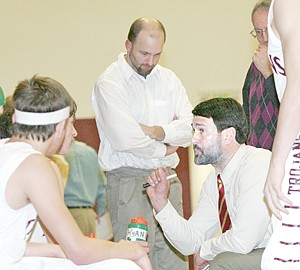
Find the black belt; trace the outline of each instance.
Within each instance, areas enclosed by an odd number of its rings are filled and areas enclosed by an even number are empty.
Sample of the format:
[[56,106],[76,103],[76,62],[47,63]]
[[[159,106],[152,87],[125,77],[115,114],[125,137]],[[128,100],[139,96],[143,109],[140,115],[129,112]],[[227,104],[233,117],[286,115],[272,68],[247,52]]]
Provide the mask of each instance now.
[[69,209],[90,209],[93,207],[89,206],[68,206]]

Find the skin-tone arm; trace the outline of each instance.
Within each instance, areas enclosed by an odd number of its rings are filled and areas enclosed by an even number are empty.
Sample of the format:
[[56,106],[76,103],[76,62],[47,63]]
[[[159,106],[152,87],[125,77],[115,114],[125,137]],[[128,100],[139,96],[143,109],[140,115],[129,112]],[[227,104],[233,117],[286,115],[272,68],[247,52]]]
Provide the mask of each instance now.
[[200,270],[205,268],[203,267],[206,267],[209,263],[210,262],[200,257],[200,253],[197,253],[194,257],[194,270]]
[[268,56],[268,50],[267,46],[263,44],[259,44],[252,58],[253,62],[259,71],[261,72],[265,79],[267,79],[273,73],[272,70],[270,62]]
[[[150,187],[148,187],[146,191],[149,198],[156,213],[158,213],[167,205],[168,201],[168,194],[170,186],[170,181],[166,179],[167,178],[165,177],[169,175],[168,171],[164,168],[160,168],[153,171],[148,178],[147,181],[150,185]],[[195,270],[202,269],[210,263],[206,260],[202,259],[198,253],[195,257],[194,260],[194,264]]]
[[66,257],[63,251],[58,244],[48,244],[42,243],[28,242],[27,245],[26,249],[25,256],[36,256],[51,257],[62,258],[66,258]]
[[[50,163],[55,173],[56,173],[57,179],[59,186],[62,198],[64,198],[64,185],[61,173],[57,165],[51,159]],[[43,223],[38,216],[37,220],[39,223],[43,231],[48,242],[49,243],[58,244],[57,242],[46,227]]]
[[[123,240],[118,243],[98,239],[85,237],[81,232],[75,221],[72,217],[64,203],[63,199],[61,195],[60,185],[55,172],[47,159],[41,155],[32,155],[22,162],[9,181],[7,187],[8,198],[7,200],[10,206],[14,209],[18,209],[24,205],[31,201],[35,208],[41,220],[48,229],[59,244],[66,257],[73,261],[76,264],[88,264],[112,258],[122,258],[132,260],[145,270],[152,270],[151,264],[147,254],[149,250],[146,242],[137,243],[135,242],[127,242]],[[38,249],[35,245],[27,245],[26,254],[32,256],[36,254],[42,256],[43,253],[46,257],[56,252],[62,258],[61,252],[52,244],[45,245],[42,249]],[[32,167],[36,164],[34,175],[32,172]]]
[[146,191],[148,196],[155,211],[158,213],[167,205],[168,201],[168,194],[170,186],[170,182],[166,178],[169,174],[166,168],[161,167],[153,171],[152,172],[147,179],[147,181],[150,185],[150,187],[148,187]]
[[279,114],[277,130],[273,146],[270,166],[265,187],[265,194],[269,205],[276,218],[281,219],[280,211],[287,213],[289,212],[281,205],[281,200],[287,203],[291,203],[285,196],[281,189],[284,173],[284,166],[289,152],[300,129],[300,100],[299,96],[300,86],[300,58],[298,57],[300,44],[300,32],[297,30],[300,23],[299,9],[300,11],[300,2],[297,0],[277,0],[274,4],[274,19],[272,27],[276,33],[277,32],[282,44],[285,64],[285,70],[287,78],[287,82],[285,92],[282,100]]

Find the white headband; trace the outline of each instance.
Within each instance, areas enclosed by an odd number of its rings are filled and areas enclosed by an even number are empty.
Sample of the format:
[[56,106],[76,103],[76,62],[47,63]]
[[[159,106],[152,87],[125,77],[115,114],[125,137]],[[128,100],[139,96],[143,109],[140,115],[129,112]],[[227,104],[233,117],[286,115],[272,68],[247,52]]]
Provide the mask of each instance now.
[[50,112],[26,112],[15,109],[15,119],[16,123],[20,124],[29,125],[44,125],[55,124],[60,122],[70,117],[70,106],[68,106],[64,108],[56,111]]

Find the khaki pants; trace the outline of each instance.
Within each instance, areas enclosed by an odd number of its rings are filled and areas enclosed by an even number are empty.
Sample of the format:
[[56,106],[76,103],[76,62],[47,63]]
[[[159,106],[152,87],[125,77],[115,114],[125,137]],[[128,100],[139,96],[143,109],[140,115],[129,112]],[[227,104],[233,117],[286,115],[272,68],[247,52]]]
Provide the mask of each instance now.
[[82,232],[85,236],[89,236],[92,232],[95,236],[96,234],[96,216],[97,216],[95,212],[92,208],[69,208],[69,210],[75,220]]
[[256,249],[251,252],[248,254],[241,254],[230,252],[224,252],[216,256],[213,260],[210,265],[210,270],[260,270],[261,268],[261,260],[264,249],[265,248],[259,248],[261,249]]
[[[125,239],[128,226],[132,218],[139,216],[148,221],[148,236],[147,240],[149,244],[150,250],[149,256],[154,270],[184,270],[188,269],[188,265],[186,257],[179,253],[176,249],[172,247],[164,236],[162,230],[153,216],[152,207],[147,195],[142,186],[146,179],[153,170],[145,170],[123,167],[122,168],[116,169],[107,173],[107,178],[108,182],[107,187],[108,205],[113,229],[114,239],[117,243],[121,239]],[[171,184],[169,196],[169,200],[177,211],[182,215],[183,211],[182,200],[182,188],[180,180],[177,178],[171,179]],[[170,174],[175,172],[170,169]]]

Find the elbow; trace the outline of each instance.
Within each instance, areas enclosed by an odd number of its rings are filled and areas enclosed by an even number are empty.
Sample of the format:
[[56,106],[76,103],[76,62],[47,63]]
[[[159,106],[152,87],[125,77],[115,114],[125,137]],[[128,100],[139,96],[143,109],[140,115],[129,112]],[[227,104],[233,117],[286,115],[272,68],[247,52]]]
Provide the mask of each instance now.
[[67,258],[70,260],[76,265],[84,265],[93,263],[90,261],[92,260],[88,260],[88,257],[86,253],[85,255],[81,249],[81,252],[78,253],[74,256]]
[[89,256],[86,255],[89,255],[85,253],[84,249],[81,248],[81,245],[75,245],[75,248],[74,246],[69,248],[65,252],[66,255],[68,259],[74,263],[74,264],[78,265],[82,265],[90,263],[88,260],[87,262],[87,260]]
[[185,256],[189,256],[199,252],[200,247],[199,247],[195,245],[192,245],[194,246],[187,244],[183,243],[179,245],[173,245],[181,254]]
[[253,249],[253,247],[245,246],[243,248],[243,245],[239,251],[239,253],[245,255],[250,253]]
[[76,258],[76,256],[73,258],[68,258],[76,265],[83,265],[87,263],[85,262],[83,257],[82,259],[80,256],[78,256]]
[[245,255],[250,253],[255,248],[255,244],[253,243],[249,243],[248,241],[248,243],[241,241],[237,242],[237,240],[234,244],[233,242],[233,252],[239,253]]
[[184,256],[189,256],[194,254],[198,252],[194,251],[196,252],[190,251],[183,251],[180,253]]
[[86,256],[85,256],[81,253],[83,253],[82,250],[80,254],[80,252],[73,252],[75,253],[69,256],[68,255],[68,259],[72,261],[74,264],[79,265],[83,265],[89,263],[86,260]]

